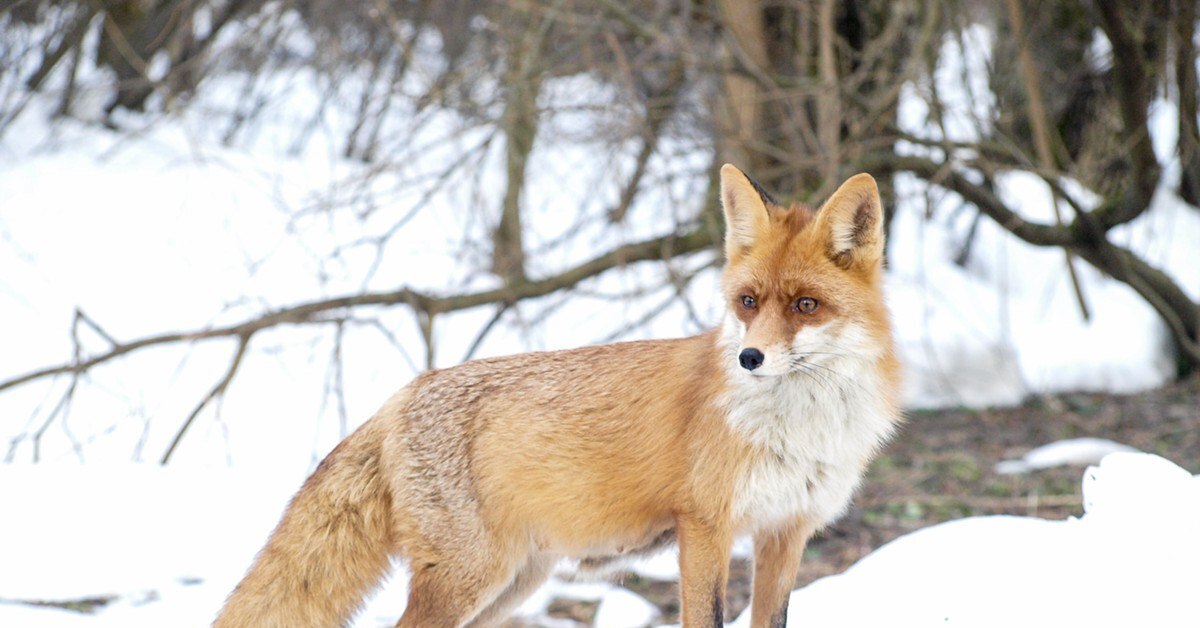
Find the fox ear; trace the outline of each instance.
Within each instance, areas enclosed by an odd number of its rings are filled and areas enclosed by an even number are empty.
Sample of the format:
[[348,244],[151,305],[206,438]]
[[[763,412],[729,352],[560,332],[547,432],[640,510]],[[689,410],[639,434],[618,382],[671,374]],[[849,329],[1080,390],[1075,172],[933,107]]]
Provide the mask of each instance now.
[[883,217],[882,206],[876,182],[870,175],[864,173],[853,176],[843,183],[825,203],[818,213],[817,221],[826,234],[829,257],[840,266],[847,269],[855,265],[866,267],[878,264],[882,259],[884,251]]
[[769,227],[769,219],[766,204],[770,199],[762,189],[738,168],[730,164],[724,164],[720,171],[720,195],[726,223],[725,245],[726,259],[731,260],[745,252]]

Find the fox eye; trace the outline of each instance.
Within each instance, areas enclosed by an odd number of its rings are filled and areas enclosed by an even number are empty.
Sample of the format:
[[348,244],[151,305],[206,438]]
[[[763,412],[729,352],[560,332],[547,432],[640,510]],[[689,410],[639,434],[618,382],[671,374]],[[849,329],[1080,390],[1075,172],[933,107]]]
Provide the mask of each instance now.
[[816,299],[809,297],[801,297],[793,304],[792,309],[797,312],[805,314],[810,314],[817,309],[819,303]]
[[747,309],[754,309],[757,305],[754,297],[749,295],[743,295],[741,298],[741,302],[743,306]]

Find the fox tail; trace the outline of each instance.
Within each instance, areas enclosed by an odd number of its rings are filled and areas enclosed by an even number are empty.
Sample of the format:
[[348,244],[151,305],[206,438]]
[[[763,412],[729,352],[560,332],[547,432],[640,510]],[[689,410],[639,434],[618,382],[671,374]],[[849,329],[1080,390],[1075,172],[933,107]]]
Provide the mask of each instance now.
[[387,575],[394,546],[390,491],[381,469],[381,439],[376,438],[370,421],[331,452],[293,498],[283,517],[249,571],[229,597],[214,624],[214,628],[278,628],[304,626],[338,626],[347,624],[367,595]]

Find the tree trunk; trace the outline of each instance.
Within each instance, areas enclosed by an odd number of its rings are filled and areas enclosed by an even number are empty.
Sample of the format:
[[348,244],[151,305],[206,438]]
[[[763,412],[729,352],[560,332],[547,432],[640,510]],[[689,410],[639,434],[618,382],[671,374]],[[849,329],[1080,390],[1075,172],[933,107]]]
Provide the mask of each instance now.
[[1176,7],[1174,23],[1176,37],[1175,76],[1179,94],[1179,136],[1178,147],[1182,170],[1179,195],[1192,205],[1200,207],[1200,131],[1197,120],[1200,91],[1196,68],[1197,52],[1194,44],[1197,0],[1175,0]]
[[512,284],[525,279],[525,256],[521,215],[528,161],[533,149],[539,118],[537,103],[542,81],[542,61],[543,43],[554,19],[549,13],[535,17],[532,6],[522,4],[520,8],[525,14],[525,27],[515,31],[508,50],[505,103],[499,126],[505,135],[505,161],[506,187],[501,208],[501,214],[493,239],[493,272]]

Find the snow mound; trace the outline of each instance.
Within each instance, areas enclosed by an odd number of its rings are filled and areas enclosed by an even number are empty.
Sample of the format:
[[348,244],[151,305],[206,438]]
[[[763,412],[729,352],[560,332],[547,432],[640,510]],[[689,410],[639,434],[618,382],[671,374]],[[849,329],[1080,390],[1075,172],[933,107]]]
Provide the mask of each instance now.
[[[1200,536],[1195,525],[1200,515],[1200,479],[1158,456],[1139,453],[1112,453],[1086,472],[1084,480],[1085,516],[1060,522],[1013,516],[972,517],[929,527],[899,538],[874,552],[841,575],[823,578],[791,595],[789,625],[810,628],[883,625],[907,627],[1116,626],[1196,627],[1195,591],[1200,590]],[[748,613],[732,625],[749,626]]]
[[[1196,526],[1200,518],[1200,478],[1158,456],[1143,454],[1117,453],[1105,457],[1098,466],[1088,468],[1083,480],[1083,496],[1087,522],[1097,525],[1133,527],[1144,526],[1147,532],[1166,531],[1197,537],[1188,540],[1194,548],[1200,544],[1200,529]],[[1151,534],[1151,538],[1142,539],[1143,543],[1173,543],[1175,540]]]
[[1005,460],[995,465],[995,472],[1002,474],[1022,474],[1041,469],[1071,465],[1085,465],[1098,463],[1107,455],[1118,452],[1137,453],[1138,449],[1110,440],[1090,437],[1056,441],[1030,450],[1019,459]]
[[650,625],[660,614],[658,608],[642,597],[625,589],[614,587],[602,597],[594,619],[594,628],[644,628]]

